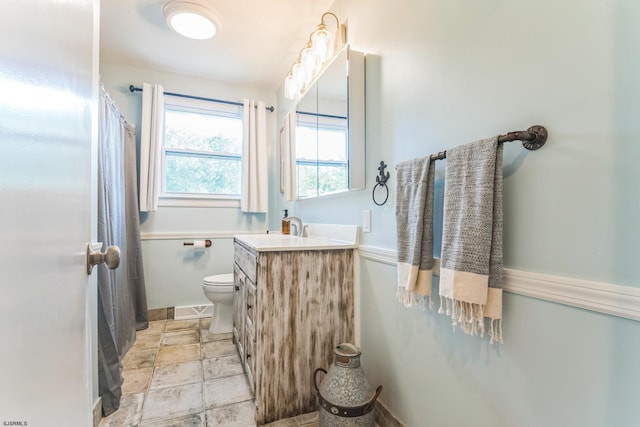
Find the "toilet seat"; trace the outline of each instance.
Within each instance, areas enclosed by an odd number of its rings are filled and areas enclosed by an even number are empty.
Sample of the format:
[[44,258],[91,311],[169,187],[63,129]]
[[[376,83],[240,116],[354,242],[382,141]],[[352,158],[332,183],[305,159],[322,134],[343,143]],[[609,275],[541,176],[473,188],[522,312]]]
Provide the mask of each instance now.
[[216,275],[208,276],[203,279],[203,284],[209,286],[229,286],[233,284],[233,273],[228,273],[224,274],[220,274]]

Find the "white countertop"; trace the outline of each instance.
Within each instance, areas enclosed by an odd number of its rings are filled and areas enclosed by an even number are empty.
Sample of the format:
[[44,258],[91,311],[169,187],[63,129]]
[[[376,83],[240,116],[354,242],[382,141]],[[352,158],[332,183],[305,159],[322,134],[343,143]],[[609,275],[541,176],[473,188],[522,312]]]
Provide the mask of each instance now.
[[233,237],[256,251],[284,251],[307,250],[323,250],[342,249],[357,248],[357,242],[321,237],[302,237],[278,234],[249,234],[247,235],[237,235]]
[[357,226],[349,225],[321,224],[307,224],[308,237],[301,237],[290,235],[284,235],[279,233],[263,234],[246,234],[233,236],[238,240],[257,251],[283,251],[306,250],[323,250],[356,248],[358,244]]

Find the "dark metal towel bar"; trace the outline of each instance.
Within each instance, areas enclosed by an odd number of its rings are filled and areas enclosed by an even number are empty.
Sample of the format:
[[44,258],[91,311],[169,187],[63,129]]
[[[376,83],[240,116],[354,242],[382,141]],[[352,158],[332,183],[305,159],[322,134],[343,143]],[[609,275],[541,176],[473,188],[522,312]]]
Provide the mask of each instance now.
[[[547,130],[542,126],[536,125],[531,127],[524,131],[517,131],[509,132],[505,135],[500,135],[497,142],[501,143],[518,140],[522,141],[522,145],[528,150],[536,150],[542,147],[545,143],[547,139]],[[446,158],[446,151],[443,151],[436,154],[432,154],[430,157],[431,161],[436,160],[441,160]]]

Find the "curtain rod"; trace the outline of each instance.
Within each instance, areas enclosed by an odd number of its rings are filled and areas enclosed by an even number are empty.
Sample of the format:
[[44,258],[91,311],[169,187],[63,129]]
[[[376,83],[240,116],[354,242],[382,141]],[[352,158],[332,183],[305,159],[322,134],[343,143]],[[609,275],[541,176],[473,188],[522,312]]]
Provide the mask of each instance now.
[[332,115],[319,113],[309,112],[297,110],[296,113],[306,115],[310,115],[310,116],[327,118],[344,119],[348,119],[348,117],[346,116]]
[[[173,96],[191,99],[198,100],[209,101],[233,105],[243,106],[244,104],[239,102],[223,100],[203,97],[182,94],[170,92],[164,92],[165,95]],[[136,87],[134,85],[130,85],[129,88],[130,92],[142,91],[142,88]],[[270,106],[265,108],[270,112],[274,112],[275,108],[272,106]]]
[[[529,127],[526,131],[514,131],[498,137],[498,143],[508,142],[517,140],[522,141],[522,145],[528,150],[536,150],[542,147],[545,143],[547,139],[547,130],[542,126],[537,125]],[[443,151],[436,154],[431,154],[430,161],[446,159],[446,151]]]

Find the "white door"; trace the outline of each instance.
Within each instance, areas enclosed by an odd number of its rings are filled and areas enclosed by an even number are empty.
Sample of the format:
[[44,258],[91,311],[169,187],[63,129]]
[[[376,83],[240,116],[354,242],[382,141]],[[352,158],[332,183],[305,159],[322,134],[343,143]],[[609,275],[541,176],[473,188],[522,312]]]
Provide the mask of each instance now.
[[87,277],[85,266],[86,245],[92,238],[96,222],[94,197],[97,88],[97,72],[99,0],[73,0],[57,1],[22,0],[1,2],[0,27],[0,425],[57,426],[88,427],[92,424],[91,409],[96,392],[93,348],[95,344],[95,279]]

